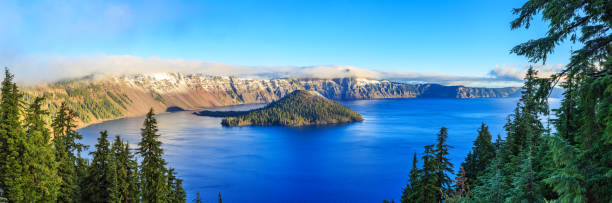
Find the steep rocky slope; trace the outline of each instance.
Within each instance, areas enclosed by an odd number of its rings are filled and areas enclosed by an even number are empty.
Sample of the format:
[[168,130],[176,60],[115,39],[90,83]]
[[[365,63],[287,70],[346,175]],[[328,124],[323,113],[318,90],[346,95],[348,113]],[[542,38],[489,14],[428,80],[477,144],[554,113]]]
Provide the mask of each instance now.
[[194,110],[210,107],[254,103],[268,103],[275,101],[296,90],[311,90],[316,91],[328,98],[337,100],[432,97],[439,98],[495,98],[515,96],[519,94],[519,88],[475,88],[459,86],[445,86],[434,84],[408,84],[386,81],[348,78],[332,79],[252,79],[206,75],[201,74],[161,73],[159,74],[139,74],[114,77],[94,78],[85,78],[54,83],[25,87],[26,98],[31,99],[35,96],[44,96],[48,98],[48,107],[52,113],[62,101],[66,101],[69,106],[74,109],[81,121],[81,125],[112,119],[145,115],[149,108],[154,108],[156,112],[164,112],[170,109],[177,109]]

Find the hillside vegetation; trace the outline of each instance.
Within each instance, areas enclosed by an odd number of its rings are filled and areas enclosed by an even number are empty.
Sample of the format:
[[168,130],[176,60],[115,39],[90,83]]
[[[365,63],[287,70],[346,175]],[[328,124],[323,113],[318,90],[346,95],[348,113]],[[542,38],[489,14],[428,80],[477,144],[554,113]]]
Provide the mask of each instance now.
[[242,115],[223,119],[222,125],[227,126],[243,126],[248,125],[271,126],[294,126],[317,125],[336,124],[363,121],[362,116],[356,112],[332,100],[327,99],[317,92],[298,90],[291,93],[278,101],[274,102],[263,108],[249,111]]
[[114,88],[100,84],[96,84],[80,81],[71,81],[67,82],[60,82],[43,86],[24,88],[24,101],[31,102],[37,97],[45,97],[44,105],[49,111],[53,112],[57,111],[61,103],[65,102],[68,108],[72,109],[81,123],[90,123],[95,121],[111,119],[122,117],[128,109],[128,105],[133,102],[125,92],[117,91],[120,88]]
[[[90,147],[79,142],[83,137],[76,129],[75,119],[77,115],[70,107],[72,103],[94,111],[81,111],[99,117],[114,113],[106,111],[108,106],[117,105],[121,106],[121,97],[91,86],[72,86],[64,90],[68,95],[57,93],[41,95],[31,99],[32,94],[22,92],[13,81],[14,76],[6,69],[4,79],[0,84],[0,202],[180,202],[186,202],[186,192],[182,185],[182,180],[163,157],[164,153],[159,138],[158,125],[151,108],[141,128],[141,139],[137,146],[136,151],[130,148],[130,144],[117,135],[113,141],[109,139],[107,130],[101,131],[97,142],[91,149],[89,158],[81,155]],[[54,99],[67,98],[58,106],[52,105],[56,101],[46,101],[45,97]],[[52,112],[44,108],[45,103],[55,108]],[[114,104],[106,97],[115,97]],[[49,123],[45,118],[51,118]]]
[[[142,116],[147,113],[150,107],[159,112],[178,110],[199,110],[204,108],[242,104],[267,103],[275,101],[296,90],[306,90],[315,91],[330,99],[341,100],[391,98],[416,98],[420,97],[437,98],[489,98],[512,97],[520,93],[517,88],[477,88],[457,86],[445,86],[434,84],[411,84],[355,78],[321,79],[277,79],[261,80],[230,77],[211,76],[202,74],[159,73],[157,74],[138,74],[110,77],[88,77],[45,84],[23,87],[24,98],[27,102],[31,102],[37,97],[45,97],[43,107],[52,112],[56,111],[63,101],[77,114],[77,127],[82,127],[92,123],[121,118]],[[50,121],[48,117],[44,120]]]

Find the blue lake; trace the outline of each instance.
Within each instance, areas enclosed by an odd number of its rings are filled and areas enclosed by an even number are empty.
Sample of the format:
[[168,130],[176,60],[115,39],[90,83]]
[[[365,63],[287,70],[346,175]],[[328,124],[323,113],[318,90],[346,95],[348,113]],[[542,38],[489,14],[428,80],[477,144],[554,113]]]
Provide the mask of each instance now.
[[[206,202],[215,202],[219,191],[226,202],[380,202],[384,199],[399,200],[410,170],[413,153],[422,153],[424,145],[433,144],[441,126],[449,128],[449,144],[453,146],[450,157],[457,169],[470,149],[482,121],[486,123],[494,137],[498,134],[503,135],[503,126],[516,104],[517,98],[502,99],[397,99],[346,101],[342,103],[362,114],[366,121],[340,126],[292,128],[288,127],[243,127],[227,128],[220,125],[221,119],[195,116],[190,112],[178,112],[157,115],[165,156],[170,166],[176,169],[188,193],[188,202],[192,201],[198,191]],[[111,135],[121,135],[135,149],[140,139],[140,128],[144,118],[128,118],[96,124],[79,130],[84,136],[83,143],[93,146],[101,130],[108,130]],[[260,104],[218,108],[226,110],[240,110],[262,106]]]

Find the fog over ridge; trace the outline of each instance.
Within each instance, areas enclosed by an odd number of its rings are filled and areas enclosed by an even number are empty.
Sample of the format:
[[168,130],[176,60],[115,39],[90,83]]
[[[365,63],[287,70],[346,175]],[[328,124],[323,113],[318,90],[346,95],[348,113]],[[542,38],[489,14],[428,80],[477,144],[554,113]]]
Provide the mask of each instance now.
[[[324,79],[348,77],[369,79],[398,81],[412,83],[436,83],[446,85],[460,85],[478,87],[497,87],[518,86],[522,85],[522,78],[526,71],[526,67],[520,68],[512,66],[497,66],[492,69],[487,76],[477,76],[471,77],[440,74],[396,71],[373,70],[349,65],[286,66],[244,66],[200,60],[170,59],[155,57],[142,57],[127,55],[96,55],[73,57],[69,57],[50,55],[42,56],[23,56],[4,59],[6,65],[16,76],[17,83],[30,85],[45,82],[52,82],[65,79],[77,78],[90,75],[103,76],[114,76],[130,74],[170,72],[177,73],[201,73],[210,75],[231,76],[259,79],[288,78],[315,78]],[[539,70],[542,76],[547,76],[564,66],[560,65],[550,66],[541,65],[534,67]]]

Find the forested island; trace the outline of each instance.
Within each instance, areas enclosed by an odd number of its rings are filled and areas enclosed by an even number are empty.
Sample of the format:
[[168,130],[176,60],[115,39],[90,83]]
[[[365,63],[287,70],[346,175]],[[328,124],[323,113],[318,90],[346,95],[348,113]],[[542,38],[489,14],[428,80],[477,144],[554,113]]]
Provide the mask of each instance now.
[[269,103],[279,99],[296,90],[310,90],[318,92],[327,98],[337,100],[350,100],[396,98],[497,98],[518,97],[520,93],[518,87],[495,88],[486,88],[455,86],[448,86],[437,84],[410,84],[385,80],[377,80],[347,77],[330,79],[314,78],[286,78],[252,79],[247,78],[214,76],[206,73],[145,73],[99,76],[91,75],[52,82],[24,85],[20,86],[26,102],[31,102],[37,97],[44,96],[46,99],[42,105],[52,112],[57,111],[63,101],[77,115],[76,119],[78,128],[94,123],[122,118],[145,116],[151,106],[158,112],[170,112],[180,110],[199,110],[210,107],[248,104]]
[[265,126],[298,126],[317,125],[340,124],[345,123],[358,122],[363,120],[362,116],[356,112],[332,100],[326,98],[316,91],[297,90],[276,101],[271,103],[265,107],[249,111],[229,111],[225,112],[219,111],[205,111],[197,112],[195,115],[219,117],[228,117],[222,120],[222,125],[227,127],[252,125]]

